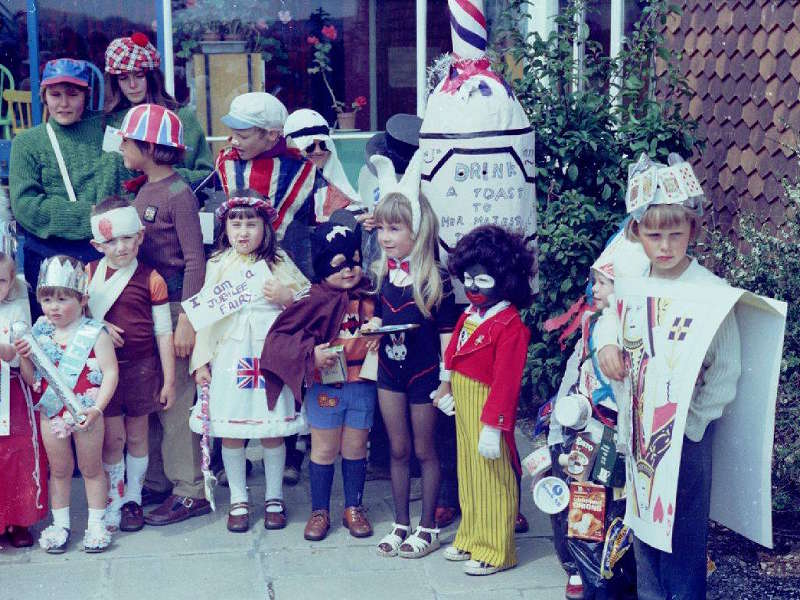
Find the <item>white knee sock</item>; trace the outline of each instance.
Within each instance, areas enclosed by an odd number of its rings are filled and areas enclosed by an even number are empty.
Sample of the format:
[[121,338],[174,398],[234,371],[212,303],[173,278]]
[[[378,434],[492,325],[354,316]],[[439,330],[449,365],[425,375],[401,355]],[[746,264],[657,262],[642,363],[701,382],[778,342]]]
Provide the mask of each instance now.
[[103,523],[104,509],[96,509],[88,508],[88,516],[87,529],[89,529],[93,526],[103,527]]
[[107,506],[110,511],[119,511],[123,503],[123,499],[125,495],[125,485],[124,481],[125,469],[125,464],[123,460],[118,461],[120,462],[109,464],[103,463],[103,468],[107,475],[109,482],[109,488],[107,498]]
[[67,529],[71,529],[70,520],[70,508],[71,507],[67,506],[59,509],[52,509],[53,521],[53,525]]
[[141,498],[142,489],[148,466],[148,455],[141,457],[136,457],[127,452],[126,456],[127,486],[125,501],[133,501],[140,505],[142,501]]
[[[265,500],[274,499],[283,499],[282,487],[283,481],[283,477],[286,455],[286,448],[284,443],[279,446],[274,448],[268,448],[262,447],[263,460],[265,472]],[[267,509],[273,512],[279,512],[280,508],[272,506]]]
[[247,502],[248,498],[246,486],[245,453],[245,448],[228,448],[223,446],[221,452],[229,486],[231,504],[239,502]]

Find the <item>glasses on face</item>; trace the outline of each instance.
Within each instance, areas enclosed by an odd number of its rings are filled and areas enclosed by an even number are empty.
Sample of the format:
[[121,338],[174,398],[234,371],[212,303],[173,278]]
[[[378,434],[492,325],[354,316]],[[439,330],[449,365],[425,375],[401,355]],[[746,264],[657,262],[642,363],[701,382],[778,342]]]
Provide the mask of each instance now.
[[315,147],[319,147],[319,151],[323,152],[327,150],[326,142],[323,140],[315,140],[308,146],[304,150],[306,154],[310,154],[314,152]]

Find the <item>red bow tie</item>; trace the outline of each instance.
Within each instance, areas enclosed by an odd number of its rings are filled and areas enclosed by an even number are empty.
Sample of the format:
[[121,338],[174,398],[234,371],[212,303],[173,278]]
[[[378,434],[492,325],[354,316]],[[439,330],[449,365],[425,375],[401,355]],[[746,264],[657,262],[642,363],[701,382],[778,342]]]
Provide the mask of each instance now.
[[387,261],[389,270],[393,270],[396,269],[400,269],[407,273],[410,273],[409,266],[409,261],[403,261],[398,263],[398,261],[390,257]]

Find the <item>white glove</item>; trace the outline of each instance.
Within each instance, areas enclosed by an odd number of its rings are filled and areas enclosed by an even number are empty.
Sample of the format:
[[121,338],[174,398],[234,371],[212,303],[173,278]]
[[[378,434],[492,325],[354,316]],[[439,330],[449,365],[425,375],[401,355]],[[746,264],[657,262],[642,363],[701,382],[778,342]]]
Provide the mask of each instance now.
[[[453,416],[455,413],[455,403],[452,394],[448,393],[442,397],[437,401],[437,406],[445,415],[449,416]],[[433,398],[437,392],[433,391],[430,396]]]
[[481,456],[487,459],[493,460],[499,458],[501,454],[501,448],[500,444],[501,438],[501,430],[497,428],[490,426],[484,424],[481,430],[478,443],[478,451]]

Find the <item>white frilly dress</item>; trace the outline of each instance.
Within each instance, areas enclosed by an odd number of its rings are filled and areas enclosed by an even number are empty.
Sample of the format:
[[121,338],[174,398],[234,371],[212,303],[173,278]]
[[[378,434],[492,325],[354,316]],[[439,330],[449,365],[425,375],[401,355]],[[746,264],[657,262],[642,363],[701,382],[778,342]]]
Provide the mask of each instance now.
[[[297,412],[293,395],[288,387],[284,387],[273,410],[268,410],[264,379],[260,372],[260,358],[267,333],[282,309],[258,294],[246,307],[197,332],[190,368],[192,372],[208,363],[212,374],[209,390],[209,436],[245,439],[273,437],[283,437],[306,432],[308,428],[304,411]],[[205,286],[213,286],[236,271],[245,269],[254,263],[252,258],[230,249],[207,262]],[[285,253],[279,251],[279,262],[268,266],[269,274],[297,293],[310,284]],[[202,433],[203,416],[199,400],[193,408],[190,417],[190,429],[197,433]]]

